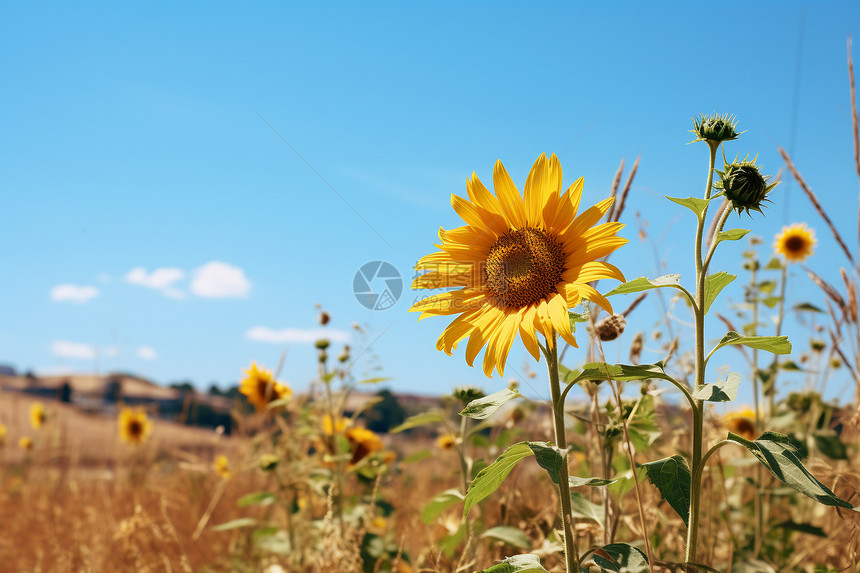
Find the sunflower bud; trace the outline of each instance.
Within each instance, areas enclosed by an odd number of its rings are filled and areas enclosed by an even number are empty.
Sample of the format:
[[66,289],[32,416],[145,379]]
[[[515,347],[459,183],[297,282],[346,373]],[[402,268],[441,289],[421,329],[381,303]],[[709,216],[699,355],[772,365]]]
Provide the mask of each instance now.
[[326,352],[322,350],[319,354],[318,359],[320,363],[324,363],[328,361],[328,356]]
[[626,326],[626,320],[622,314],[615,314],[601,319],[595,326],[595,330],[601,341],[609,341],[614,340],[623,333]]
[[716,170],[720,177],[720,181],[715,184],[716,188],[723,190],[726,198],[730,201],[732,209],[737,210],[739,214],[746,209],[747,215],[751,211],[757,211],[761,213],[761,208],[767,199],[767,195],[778,183],[767,184],[771,176],[763,176],[754,160],[736,161],[730,164],[726,164],[723,171]]
[[324,351],[328,348],[330,344],[329,340],[325,339],[320,339],[315,342],[315,347],[320,350]]
[[483,398],[485,395],[479,388],[472,386],[462,386],[454,389],[452,393],[453,397],[460,401],[463,405],[467,405],[470,402],[477,399]]
[[692,118],[694,125],[694,129],[690,131],[697,137],[695,141],[704,141],[712,145],[719,145],[720,142],[737,139],[740,134],[736,130],[737,122],[732,115],[725,114],[723,115],[713,114],[709,116],[702,114],[700,119]]

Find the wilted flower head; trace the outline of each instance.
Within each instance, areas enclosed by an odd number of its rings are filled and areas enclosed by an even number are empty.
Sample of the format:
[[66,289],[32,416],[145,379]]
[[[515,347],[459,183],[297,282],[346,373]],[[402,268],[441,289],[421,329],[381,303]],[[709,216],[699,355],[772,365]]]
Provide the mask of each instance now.
[[694,141],[705,141],[712,145],[716,145],[724,141],[737,139],[740,134],[736,130],[737,122],[733,115],[723,114],[724,115],[714,114],[707,116],[702,114],[700,119],[692,118],[694,129],[690,131],[697,137]]
[[770,177],[762,175],[759,168],[756,164],[754,159],[750,161],[746,160],[740,161],[736,160],[730,164],[725,164],[723,171],[716,170],[720,178],[715,187],[723,190],[725,196],[731,203],[730,207],[740,213],[746,209],[747,215],[751,210],[760,212],[764,202],[769,200],[766,195],[780,182],[769,183]]

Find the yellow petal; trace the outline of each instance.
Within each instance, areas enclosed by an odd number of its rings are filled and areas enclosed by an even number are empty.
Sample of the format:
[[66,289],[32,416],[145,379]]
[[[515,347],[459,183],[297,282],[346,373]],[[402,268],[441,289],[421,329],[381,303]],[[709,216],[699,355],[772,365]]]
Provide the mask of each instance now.
[[511,312],[506,316],[504,321],[497,331],[499,335],[497,339],[492,342],[496,345],[496,353],[495,366],[500,376],[503,376],[507,357],[517,332],[520,320],[520,313],[518,312]]
[[467,345],[466,354],[466,360],[469,366],[473,366],[474,360],[477,355],[490,338],[492,333],[497,327],[504,317],[504,312],[490,305],[485,305],[481,315],[475,318],[476,327],[472,332]]
[[587,283],[598,280],[612,278],[620,281],[625,282],[624,276],[618,268],[608,263],[600,261],[588,261],[583,264],[568,268],[563,274],[561,279],[565,282],[572,282]]
[[534,318],[536,310],[535,305],[531,305],[521,310],[522,314],[519,325],[519,330],[520,336],[528,352],[539,362],[540,358],[539,347],[534,328]]
[[612,306],[606,298],[589,285],[585,284],[576,284],[575,286],[579,291],[582,298],[592,301],[600,306],[610,314],[613,314]]
[[467,180],[467,193],[470,199],[474,204],[479,206],[493,214],[500,215],[502,210],[498,200],[483,184],[473,171],[472,177]]
[[408,312],[422,312],[421,319],[428,315],[444,315],[457,314],[479,308],[485,297],[483,290],[479,289],[461,289],[459,290],[436,294],[418,301],[412,305]]
[[497,234],[496,229],[500,229],[505,227],[503,219],[500,215],[492,213],[483,208],[478,206],[463,198],[456,195],[452,194],[451,199],[452,206],[459,216],[469,225],[490,234]]
[[502,215],[510,227],[521,229],[527,227],[525,212],[525,208],[522,197],[501,162],[497,161],[495,165],[493,176],[495,189],[502,211]]
[[437,350],[442,350],[450,356],[457,343],[469,334],[475,326],[471,321],[474,312],[462,314],[455,318],[446,328],[440,336],[436,345]]
[[[527,225],[535,227],[543,226],[543,211],[548,202],[549,198],[553,196],[557,197],[561,187],[560,166],[556,172],[551,165],[552,160],[548,160],[544,153],[534,163],[527,179],[524,189],[524,198],[526,210]],[[558,159],[553,154],[552,158],[558,167]],[[557,175],[559,179],[554,180]]]
[[564,232],[565,238],[569,235],[582,236],[585,232],[599,221],[612,205],[614,198],[610,197],[602,201],[588,209],[574,220],[572,225]]
[[559,294],[554,294],[549,298],[548,305],[549,315],[555,330],[570,345],[576,347],[578,346],[571,331],[567,305],[564,297]]

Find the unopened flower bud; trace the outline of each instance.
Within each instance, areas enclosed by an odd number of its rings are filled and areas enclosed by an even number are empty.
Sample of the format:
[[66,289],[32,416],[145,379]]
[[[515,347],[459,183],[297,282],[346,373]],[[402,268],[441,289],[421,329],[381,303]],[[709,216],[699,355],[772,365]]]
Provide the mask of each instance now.
[[317,340],[315,344],[316,348],[323,351],[327,349],[330,345],[330,344],[329,340],[325,339],[319,339],[321,340]]
[[732,208],[740,213],[745,210],[748,214],[752,211],[760,212],[764,202],[769,200],[766,196],[779,182],[768,184],[770,177],[763,176],[754,161],[736,161],[730,164],[726,164],[723,171],[717,171],[721,180],[715,184],[715,188],[722,189]]
[[693,118],[694,128],[691,132],[697,137],[694,141],[705,141],[711,145],[717,145],[723,141],[734,140],[740,135],[736,130],[737,122],[732,115],[725,114],[721,115],[717,114],[713,114],[709,116],[702,114],[700,119]]
[[626,320],[622,314],[615,314],[601,319],[595,326],[595,330],[601,341],[609,341],[614,340],[623,333],[626,326]]

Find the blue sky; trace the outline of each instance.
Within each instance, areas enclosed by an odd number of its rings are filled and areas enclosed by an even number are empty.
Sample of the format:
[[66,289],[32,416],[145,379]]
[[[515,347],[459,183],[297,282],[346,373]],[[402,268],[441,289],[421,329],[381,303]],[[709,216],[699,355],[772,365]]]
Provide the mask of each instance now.
[[[465,194],[465,178],[474,170],[489,185],[494,161],[501,158],[519,185],[541,152],[560,154],[566,182],[584,175],[586,203],[606,196],[619,161],[643,156],[623,220],[631,243],[612,258],[631,277],[656,274],[649,247],[636,239],[636,211],[642,214],[673,270],[691,279],[691,220],[661,197],[701,195],[707,164],[705,145],[687,145],[692,114],[734,112],[747,133],[727,151],[756,154],[770,174],[782,167],[776,145],[786,146],[846,237],[855,237],[858,183],[853,170],[845,38],[860,35],[860,5],[853,3],[655,3],[433,3],[294,4],[280,3],[5,3],[0,20],[4,119],[0,145],[0,269],[0,361],[24,370],[93,369],[128,369],[164,383],[191,379],[199,385],[235,383],[252,359],[273,367],[286,346],[285,380],[302,389],[315,374],[313,340],[318,303],[331,312],[333,335],[363,346],[350,324],[364,324],[375,360],[396,390],[436,394],[467,382],[493,390],[504,384],[466,366],[461,352],[451,359],[433,348],[445,320],[418,320],[405,312],[417,295],[408,290],[389,311],[368,311],[352,295],[353,274],[365,261],[390,260],[410,282],[414,261],[431,250],[438,228],[461,224],[450,206],[450,193]],[[731,225],[748,225],[769,244],[782,223],[806,219],[819,232],[819,253],[810,264],[823,275],[837,281],[839,260],[831,238],[796,185],[785,178],[767,215]],[[649,330],[657,314],[651,300],[610,354],[623,358],[636,330]],[[741,245],[730,245],[717,255],[714,266],[738,273]],[[794,269],[790,293],[823,302],[799,269]],[[527,355],[518,342],[508,363],[520,373]],[[543,395],[543,365],[534,365],[539,374],[532,395]],[[725,293],[737,300],[741,288],[734,284]]]

